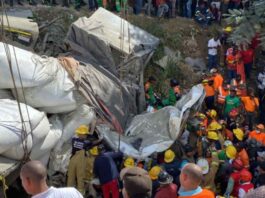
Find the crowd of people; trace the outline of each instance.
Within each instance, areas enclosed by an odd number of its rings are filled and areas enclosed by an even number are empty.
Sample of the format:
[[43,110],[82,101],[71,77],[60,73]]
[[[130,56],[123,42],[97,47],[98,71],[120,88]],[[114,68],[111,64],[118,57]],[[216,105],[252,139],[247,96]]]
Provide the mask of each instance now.
[[[209,57],[208,72],[202,75],[201,83],[205,91],[205,100],[201,111],[192,114],[181,137],[166,151],[159,153],[154,153],[145,159],[135,159],[131,156],[126,156],[120,151],[114,152],[105,144],[101,135],[95,130],[95,126],[82,125],[75,130],[76,134],[72,141],[72,151],[67,176],[67,188],[60,188],[48,187],[45,181],[46,177],[46,170],[40,162],[32,161],[25,164],[21,171],[22,184],[26,191],[35,197],[66,197],[76,198],[84,197],[125,198],[199,198],[230,197],[247,198],[252,197],[261,198],[265,197],[265,130],[264,121],[265,67],[257,74],[257,85],[253,84],[253,81],[249,80],[255,78],[252,66],[254,58],[255,49],[249,48],[242,50],[233,45],[226,50],[225,61],[225,73],[220,73],[221,67],[217,63],[218,47],[224,47],[218,36],[214,36],[208,43]],[[148,109],[152,112],[169,105],[174,105],[182,97],[179,82],[175,79],[170,79],[167,97],[160,98],[156,92],[156,79],[151,75],[145,84],[145,94]],[[259,90],[257,97],[255,90]],[[250,87],[256,85],[257,89]],[[254,50],[250,54],[249,49]]]
[[[74,3],[70,0],[62,0],[62,6],[68,7],[72,4],[74,4],[75,8],[79,9],[83,6],[87,5],[90,10],[95,10],[99,7],[103,7],[109,9],[113,11],[120,12],[122,6],[126,6],[128,4],[132,7],[135,14],[139,14],[144,12],[148,15],[153,15],[153,16],[173,18],[177,15],[185,17],[190,18],[194,17],[197,22],[203,25],[209,25],[213,21],[220,23],[222,14],[228,12],[228,9],[237,9],[241,8],[246,9],[249,7],[251,1],[247,0],[185,0],[181,1],[177,0],[137,0],[133,1],[121,0],[89,0],[86,2],[83,0],[74,0]],[[41,3],[45,5],[50,5],[55,6],[60,3],[55,0],[42,0]],[[28,0],[29,4],[34,6],[38,3],[34,0]],[[17,0],[17,4],[22,6],[25,3],[21,0]],[[11,6],[15,5],[13,0],[9,0],[9,5]]]

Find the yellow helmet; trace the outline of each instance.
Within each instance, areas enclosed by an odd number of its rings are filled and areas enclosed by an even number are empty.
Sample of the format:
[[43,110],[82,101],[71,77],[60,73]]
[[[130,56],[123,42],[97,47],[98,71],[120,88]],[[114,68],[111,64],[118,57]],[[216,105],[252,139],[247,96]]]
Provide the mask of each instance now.
[[92,147],[89,151],[91,155],[95,155],[93,156],[99,155],[98,146],[93,146],[95,147]]
[[127,168],[132,167],[134,167],[135,164],[133,163],[135,163],[133,158],[131,157],[127,157],[124,162],[124,166]]
[[204,119],[206,118],[206,115],[202,113],[199,113],[198,116],[199,118]]
[[244,136],[244,132],[239,128],[235,129],[233,129],[233,132],[236,137],[239,141],[242,141]]
[[210,110],[206,113],[212,118],[216,118],[217,114],[216,110],[212,109],[213,110]]
[[227,157],[231,159],[235,159],[237,154],[237,150],[236,149],[233,145],[229,145],[228,147],[227,145],[225,152]]
[[213,131],[219,130],[223,128],[222,127],[219,123],[215,122],[211,123],[208,127],[208,130]]
[[202,82],[202,84],[207,84],[209,81],[206,79],[205,78]]
[[224,32],[231,32],[232,31],[232,27],[230,26],[228,26],[222,30],[226,31]]
[[214,131],[209,131],[207,135],[207,138],[213,140],[218,140],[219,138],[216,132]]
[[167,163],[169,163],[173,161],[175,157],[175,153],[171,150],[170,149],[166,151],[164,155],[164,161]]
[[154,180],[158,179],[158,176],[161,170],[162,169],[158,166],[154,166],[154,168],[153,166],[149,172],[149,175],[152,180]]
[[77,135],[87,135],[89,132],[89,127],[86,125],[81,125],[75,130],[77,131],[75,131]]

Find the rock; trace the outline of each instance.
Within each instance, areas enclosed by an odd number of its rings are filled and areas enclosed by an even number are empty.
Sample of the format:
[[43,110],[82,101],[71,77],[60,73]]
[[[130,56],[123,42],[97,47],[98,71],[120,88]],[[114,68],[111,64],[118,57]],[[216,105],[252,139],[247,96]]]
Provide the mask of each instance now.
[[196,58],[186,57],[185,59],[185,63],[192,67],[194,70],[195,71],[201,71],[206,70],[206,65],[203,59],[204,58]]

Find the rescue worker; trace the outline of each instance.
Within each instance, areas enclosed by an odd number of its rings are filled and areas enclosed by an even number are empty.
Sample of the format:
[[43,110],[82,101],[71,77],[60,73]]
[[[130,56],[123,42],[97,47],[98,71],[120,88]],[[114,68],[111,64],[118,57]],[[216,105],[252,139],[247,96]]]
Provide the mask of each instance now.
[[94,162],[94,169],[93,171],[95,175],[99,179],[101,186],[104,198],[111,198],[109,197],[115,198],[119,198],[119,191],[118,184],[119,172],[115,163],[116,160],[121,159],[122,159],[123,155],[121,152],[105,152],[105,148],[101,148],[100,150],[99,148],[99,154],[96,158]]
[[228,96],[227,95],[225,99],[224,112],[224,116],[227,118],[229,114],[230,111],[239,107],[240,105],[240,100],[236,95],[236,90],[235,88],[231,88],[230,90],[230,94]]
[[72,138],[72,155],[70,159],[68,170],[68,173],[67,186],[71,186],[75,187],[76,186],[80,193],[84,195],[85,191],[84,184],[86,174],[85,174],[87,163],[87,155],[88,157],[87,151],[88,151],[94,146],[100,143],[102,139],[102,137],[98,140],[92,141],[88,139],[89,131],[89,127],[85,125],[81,125],[75,130],[76,136]]
[[176,79],[171,79],[170,82],[170,87],[168,92],[168,96],[167,98],[162,100],[162,101],[163,106],[174,106],[177,100],[177,95],[179,100],[180,96],[179,84]]
[[215,91],[213,86],[213,82],[211,79],[210,81],[205,79],[205,80],[202,81],[203,86],[205,91],[206,96],[205,98],[205,102],[207,109],[214,109],[214,103],[215,95]]
[[244,147],[244,143],[242,142],[237,142],[239,143],[235,144],[236,149],[238,154],[237,153],[237,158],[239,158],[242,162],[245,169],[249,169],[250,165],[249,167],[249,157],[247,152],[245,148]]
[[217,132],[213,131],[208,131],[207,137],[208,143],[207,150],[211,153],[213,151],[221,150],[221,144],[219,140],[219,138]]
[[147,105],[148,107],[148,105],[153,106],[156,104],[156,98],[155,96],[154,87],[156,83],[156,79],[152,76],[151,75],[146,83],[145,83],[144,87],[145,93],[145,97]]
[[[211,159],[206,159],[202,158],[197,161],[197,165],[201,167],[202,169],[203,177],[201,185],[201,187],[212,191],[212,192],[216,192],[215,179],[219,166],[219,161],[217,152],[212,152],[211,155]],[[210,163],[210,167],[209,165]]]
[[87,183],[88,187],[88,197],[96,197],[97,195],[97,193],[93,185],[94,173],[93,173],[95,157],[99,155],[98,146],[93,146],[89,151],[89,157],[87,159],[87,166],[86,170],[87,176],[85,179],[86,180],[85,183]]
[[222,76],[218,71],[216,68],[214,68],[210,70],[210,74],[211,73],[213,78],[214,84],[213,84],[215,91],[218,91],[218,88],[223,86],[223,82],[224,80]]
[[238,194],[240,183],[240,172],[243,168],[243,164],[241,160],[239,159],[234,159],[232,163],[233,172],[231,174],[228,182],[226,191],[224,195],[226,196],[224,197],[230,197],[230,195],[235,196],[235,197],[239,195]]
[[211,131],[211,125],[216,124],[217,123],[216,118],[217,120],[217,114],[216,110],[212,109],[209,109],[206,113],[206,114],[208,118],[208,124],[209,122],[208,127]]
[[248,126],[249,130],[253,130],[253,124],[255,124],[255,121],[257,118],[256,114],[257,116],[259,105],[259,101],[257,97],[255,97],[253,89],[249,89],[248,94],[248,96],[242,97],[241,96],[241,101],[244,106],[244,107],[246,114],[246,122]]
[[170,175],[165,171],[161,171],[159,174],[158,179],[158,183],[159,181],[160,186],[157,191],[155,195],[155,198],[176,198],[177,190],[177,185],[173,183],[173,177]]
[[240,172],[240,184],[238,192],[238,198],[244,198],[246,194],[254,189],[254,185],[255,184],[251,183],[252,177],[252,175],[248,170],[244,169]]
[[168,150],[164,153],[164,164],[162,165],[164,170],[167,172],[173,177],[174,182],[175,184],[178,178],[179,174],[178,166],[179,168],[179,163],[175,156],[175,153],[170,149]]
[[217,109],[219,113],[221,116],[222,118],[222,113],[223,107],[225,103],[225,97],[229,95],[229,85],[226,84],[228,83],[224,83],[224,85],[223,86],[219,86],[217,92]]
[[162,170],[161,167],[157,166],[155,166],[151,168],[149,172],[149,175],[152,181],[152,195],[154,195],[159,187],[160,185],[159,186],[158,176]]
[[251,142],[249,141],[254,140],[257,144],[255,145],[260,146],[265,145],[265,139],[264,126],[263,124],[259,124],[256,126],[256,130],[251,131],[249,134],[248,138],[248,142]]
[[206,189],[201,188],[200,185],[201,182],[203,178],[203,176],[201,168],[197,165],[196,164],[188,163],[182,168],[180,176],[180,182],[181,186],[178,192],[179,195],[178,198],[215,198],[214,193]]

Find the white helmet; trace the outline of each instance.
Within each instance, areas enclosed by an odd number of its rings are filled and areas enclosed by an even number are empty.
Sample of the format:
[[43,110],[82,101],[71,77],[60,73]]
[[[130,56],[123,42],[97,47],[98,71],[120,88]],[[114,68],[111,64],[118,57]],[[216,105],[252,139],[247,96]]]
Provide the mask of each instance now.
[[204,158],[200,158],[199,160],[198,158],[197,165],[202,169],[202,173],[204,174],[207,174],[209,171],[209,165],[208,161]]
[[226,147],[230,145],[234,145],[233,144],[230,140],[226,140],[226,142],[225,140],[223,145]]

